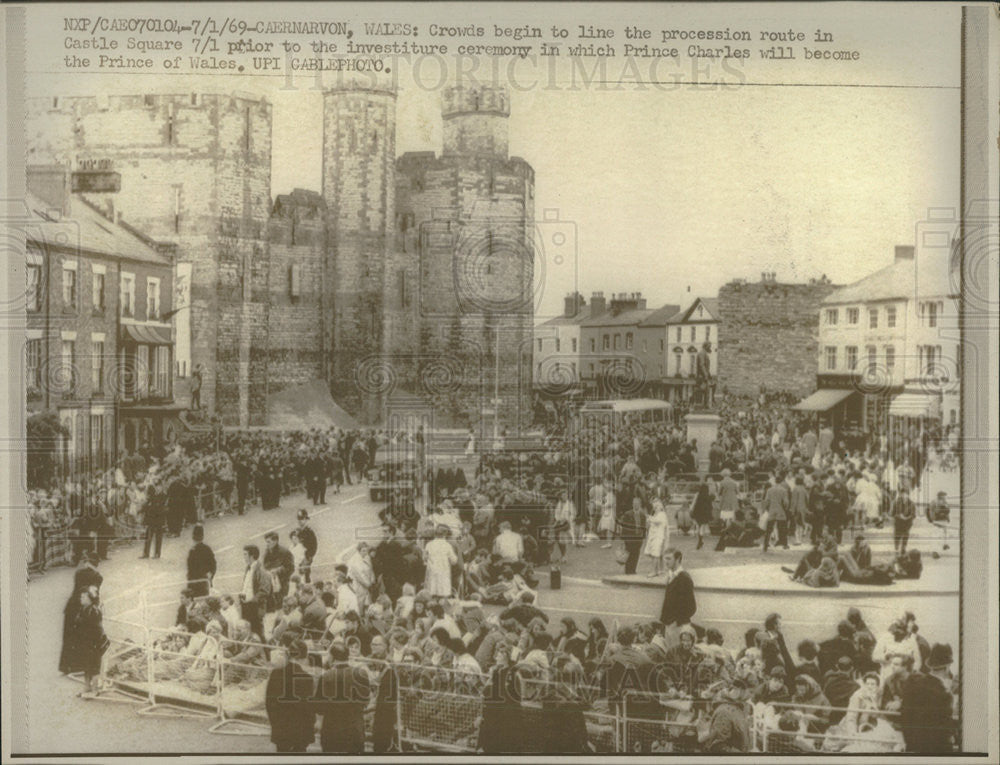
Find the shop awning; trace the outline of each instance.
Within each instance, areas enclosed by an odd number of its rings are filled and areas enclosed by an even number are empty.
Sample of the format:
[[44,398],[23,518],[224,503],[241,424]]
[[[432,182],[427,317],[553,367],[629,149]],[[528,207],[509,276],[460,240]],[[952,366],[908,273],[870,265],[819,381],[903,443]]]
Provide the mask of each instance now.
[[826,412],[850,396],[855,391],[848,389],[820,389],[815,392],[800,402],[792,408],[796,410],[803,411]]
[[928,418],[935,418],[940,417],[940,408],[937,396],[929,393],[913,392],[915,393],[901,393],[892,400],[889,407],[889,415],[899,417]]
[[149,345],[171,345],[171,330],[168,328],[154,327],[145,325],[129,324],[122,326],[122,331],[123,339],[128,339],[138,344]]

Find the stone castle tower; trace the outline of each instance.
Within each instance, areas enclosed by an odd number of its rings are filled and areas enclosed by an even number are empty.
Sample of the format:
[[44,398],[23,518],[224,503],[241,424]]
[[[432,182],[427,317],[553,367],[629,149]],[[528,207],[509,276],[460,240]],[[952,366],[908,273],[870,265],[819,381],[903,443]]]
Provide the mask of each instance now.
[[[29,98],[26,133],[29,164],[61,163],[71,168],[81,160],[109,160],[122,179],[119,193],[89,194],[88,199],[147,235],[177,244],[178,273],[190,274],[190,304],[172,318],[178,375],[185,378],[198,363],[203,369],[202,405],[220,414],[227,426],[267,425],[268,395],[301,383],[325,379],[335,400],[365,423],[378,422],[392,393],[413,393],[433,407],[438,423],[457,425],[492,422],[498,408],[501,426],[512,429],[529,422],[533,271],[534,173],[523,159],[508,156],[509,96],[499,87],[451,87],[442,92],[443,151],[395,154],[396,92],[388,84],[345,82],[323,93],[322,195],[300,189],[271,201],[271,104],[250,96],[198,94]],[[186,384],[174,385],[183,404]]]

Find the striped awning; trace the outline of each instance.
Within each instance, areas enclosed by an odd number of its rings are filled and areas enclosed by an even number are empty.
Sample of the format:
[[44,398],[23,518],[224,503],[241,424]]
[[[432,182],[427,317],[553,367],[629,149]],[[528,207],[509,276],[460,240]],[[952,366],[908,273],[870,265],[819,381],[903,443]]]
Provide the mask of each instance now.
[[896,396],[891,402],[889,408],[889,415],[899,417],[926,418],[940,418],[940,404],[937,396],[929,393],[916,392],[908,393],[904,392]]
[[147,345],[171,345],[171,329],[137,324],[128,324],[122,326],[122,340],[130,340],[138,344]]
[[801,411],[810,411],[823,412],[827,411],[844,400],[851,395],[854,391],[850,389],[820,389],[815,392],[791,408]]

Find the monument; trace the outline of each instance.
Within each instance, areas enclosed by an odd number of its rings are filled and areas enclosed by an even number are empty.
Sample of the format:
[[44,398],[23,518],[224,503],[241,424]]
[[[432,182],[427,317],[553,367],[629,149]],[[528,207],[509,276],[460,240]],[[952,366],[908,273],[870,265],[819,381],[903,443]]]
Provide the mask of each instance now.
[[710,353],[712,344],[706,341],[697,355],[695,371],[696,382],[695,387],[694,408],[685,418],[688,442],[694,441],[697,449],[697,470],[702,473],[707,472],[709,468],[709,449],[718,436],[720,417],[714,411],[714,393],[715,381],[711,373]]

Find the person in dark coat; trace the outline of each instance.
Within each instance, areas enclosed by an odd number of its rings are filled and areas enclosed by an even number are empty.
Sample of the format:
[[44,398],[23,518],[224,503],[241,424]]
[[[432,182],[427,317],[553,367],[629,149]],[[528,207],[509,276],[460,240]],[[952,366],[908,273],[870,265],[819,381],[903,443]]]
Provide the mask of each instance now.
[[305,556],[301,567],[301,571],[304,582],[308,583],[311,581],[310,576],[311,566],[316,555],[318,547],[318,542],[315,533],[309,525],[309,519],[308,512],[304,509],[300,509],[297,515],[299,539],[305,551]]
[[362,754],[365,750],[365,734],[364,713],[370,693],[367,677],[362,669],[348,664],[349,652],[344,642],[336,641],[330,647],[331,666],[320,678],[315,701],[317,713],[322,716],[320,735],[321,746],[323,753]]
[[76,618],[74,630],[75,630],[76,657],[84,676],[85,690],[82,695],[98,691],[97,678],[100,674],[102,658],[109,644],[103,629],[101,608],[97,587],[90,586],[80,592],[80,610]]
[[918,672],[912,673],[902,684],[899,724],[904,737],[907,752],[922,754],[946,754],[954,751],[953,736],[955,732],[953,717],[954,698],[951,691],[952,681],[948,668],[953,662],[952,650],[949,644],[935,644],[931,649],[925,667],[930,673]]
[[287,661],[281,662],[271,671],[265,690],[265,707],[271,728],[271,740],[278,752],[304,752],[315,739],[315,712],[312,702],[314,695],[314,679],[301,664],[308,658],[308,650],[304,641],[297,639],[289,645]]
[[153,558],[160,558],[164,529],[164,495],[154,487],[149,487],[144,513],[144,521],[146,529],[145,535],[144,550],[141,558],[149,558],[151,545],[155,539],[155,550]]
[[396,705],[398,697],[398,685],[395,673],[392,667],[387,667],[382,670],[381,678],[379,682],[375,705],[372,728],[373,753],[378,754],[389,752],[397,748],[397,737],[396,732],[397,712]]
[[263,558],[262,564],[268,574],[276,574],[280,585],[280,590],[272,592],[266,609],[267,613],[278,610],[289,590],[290,577],[295,571],[295,563],[291,551],[279,544],[278,533],[270,532],[265,535],[266,547]]
[[699,485],[692,509],[692,517],[697,528],[698,540],[696,549],[701,549],[704,542],[704,537],[709,531],[709,525],[712,521],[713,517],[713,502],[708,483],[708,477]]
[[80,671],[81,667],[78,656],[76,636],[76,623],[81,610],[81,593],[92,587],[96,588],[98,592],[104,578],[97,570],[95,556],[92,552],[86,550],[82,552],[80,565],[74,575],[74,585],[73,590],[65,605],[64,610],[63,640],[59,663],[59,671],[64,674]]
[[850,699],[860,686],[853,678],[853,662],[848,656],[840,656],[835,669],[825,674],[822,689],[830,704],[833,709],[830,718],[831,723],[836,724],[843,718]]
[[848,621],[844,620],[837,625],[837,636],[828,640],[821,642],[819,646],[819,663],[820,669],[824,674],[835,668],[839,659],[843,656],[848,657],[854,663],[857,656],[857,648],[854,638],[854,629]]
[[693,584],[690,574],[681,567],[682,555],[680,550],[673,548],[665,552],[666,562],[669,568],[669,578],[666,588],[659,621],[667,626],[680,627],[689,623],[697,608],[695,600]]
[[196,524],[193,529],[192,536],[194,543],[188,554],[187,561],[187,571],[188,587],[191,591],[193,597],[200,597],[207,596],[213,579],[216,573],[216,561],[213,550],[204,541],[204,527],[200,524]]
[[237,495],[237,511],[240,516],[245,513],[251,479],[251,469],[246,463],[245,459],[241,457],[236,462],[235,468]]
[[499,645],[494,658],[495,662],[490,672],[489,684],[483,697],[482,712],[482,719],[479,729],[478,747],[484,754],[504,754],[518,751],[518,726],[520,711],[519,699],[515,696],[518,679],[516,669],[509,664],[509,651]]
[[632,508],[620,516],[618,520],[618,535],[623,539],[628,556],[625,565],[625,574],[635,574],[646,530],[646,518],[641,506],[641,500],[635,498],[632,503]]
[[166,523],[168,536],[178,537],[183,526],[185,509],[184,504],[184,490],[182,479],[177,477],[168,485],[166,496]]

